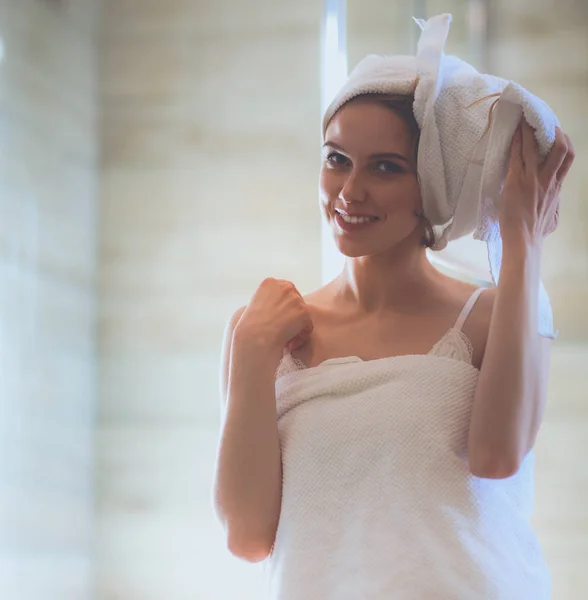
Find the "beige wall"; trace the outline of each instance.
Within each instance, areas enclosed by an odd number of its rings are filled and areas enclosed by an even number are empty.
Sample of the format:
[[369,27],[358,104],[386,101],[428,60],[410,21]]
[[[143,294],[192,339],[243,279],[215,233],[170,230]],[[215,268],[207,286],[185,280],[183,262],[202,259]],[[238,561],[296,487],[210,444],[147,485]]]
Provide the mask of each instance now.
[[[234,309],[248,301],[259,282],[269,275],[293,280],[304,293],[320,285],[320,220],[317,204],[320,117],[319,44],[322,3],[259,0],[245,4],[174,0],[166,3],[107,0],[105,9],[102,52],[103,143],[100,250],[100,417],[98,439],[98,597],[103,600],[255,599],[258,568],[231,557],[225,549],[220,527],[214,520],[209,496],[218,431],[218,363],[223,326]],[[576,599],[588,586],[582,566],[588,558],[582,508],[587,491],[582,451],[588,430],[584,390],[588,384],[583,366],[588,363],[588,345],[588,331],[583,306],[588,298],[584,251],[576,232],[587,223],[585,175],[580,165],[568,185],[561,230],[550,239],[544,270],[562,337],[555,345],[548,409],[536,450],[538,460],[535,521],[554,576],[554,600]],[[349,0],[350,68],[366,52],[410,51],[410,11],[400,7],[388,17],[388,2],[355,3]],[[581,119],[578,89],[553,92],[553,80],[523,69],[519,53],[536,48],[543,38],[533,38],[522,16],[500,38],[511,50],[508,61],[496,62],[508,77],[518,75],[548,99],[574,134],[580,164],[588,137]],[[529,7],[533,23],[564,44],[579,43],[580,18],[560,22]],[[465,26],[456,13],[454,51],[466,47]],[[457,12],[464,3],[454,2],[450,9]]]
[[320,284],[320,224],[316,192],[320,146],[320,98],[318,65],[321,4],[310,0],[295,2],[264,0],[246,3],[110,1],[106,2],[102,51],[103,147],[100,252],[100,404],[98,494],[99,544],[99,598],[106,600],[119,596],[125,600],[247,598],[235,591],[235,570],[251,580],[254,569],[227,554],[219,525],[213,519],[210,495],[219,416],[218,363],[224,322],[237,307],[247,303],[256,286],[268,275],[292,279],[305,293]]
[[[304,294],[320,284],[320,225],[316,189],[319,152],[319,33],[322,3],[257,0],[246,5],[192,1],[106,0],[101,40],[100,93],[96,82],[99,1],[8,0],[0,3],[0,33],[6,49],[0,71],[0,597],[21,600],[53,598],[79,600],[92,597],[93,433],[96,391],[100,391],[96,483],[98,600],[257,599],[258,568],[228,555],[209,498],[218,429],[218,362],[223,325],[230,312],[248,301],[259,282],[268,274],[293,280]],[[516,78],[550,102],[573,137],[579,158],[566,186],[560,229],[548,241],[543,272],[561,333],[554,347],[547,413],[537,444],[536,526],[554,575],[554,600],[575,599],[587,594],[588,533],[585,522],[588,473],[582,459],[587,450],[588,276],[586,159],[588,132],[583,114],[587,89],[587,13],[578,2],[564,1],[553,14],[549,3],[501,4],[492,60],[499,75]],[[401,4],[349,0],[350,68],[367,52],[403,52],[411,49],[410,10]],[[430,4],[430,13],[448,9],[455,13],[453,51],[467,51],[461,1]],[[98,103],[102,111],[101,207],[97,215]],[[95,288],[95,243],[99,225],[100,274]],[[95,328],[96,291],[100,295],[99,328]],[[98,332],[99,362],[95,361],[94,334]]]
[[0,596],[7,600],[83,600],[92,598],[93,472],[93,436],[95,401],[95,304],[94,287],[95,267],[97,133],[96,58],[98,3],[87,0],[67,3],[67,10],[36,0],[1,1],[0,6],[0,33],[6,52],[0,67]]

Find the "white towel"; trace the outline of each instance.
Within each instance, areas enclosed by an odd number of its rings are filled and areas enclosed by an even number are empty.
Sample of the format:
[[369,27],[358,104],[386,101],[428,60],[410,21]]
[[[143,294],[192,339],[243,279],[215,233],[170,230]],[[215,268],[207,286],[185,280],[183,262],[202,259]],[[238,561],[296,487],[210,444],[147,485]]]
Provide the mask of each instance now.
[[[323,120],[323,140],[328,124],[338,109],[354,97],[367,93],[414,94],[413,113],[421,131],[417,169],[420,179],[424,213],[435,229],[437,241],[431,250],[439,251],[445,248],[448,242],[472,233],[475,239],[487,242],[490,271],[494,285],[498,283],[502,257],[502,244],[498,219],[498,203],[506,175],[512,138],[522,114],[534,130],[541,158],[546,158],[555,140],[555,129],[560,123],[547,104],[515,82],[479,72],[471,65],[457,57],[443,54],[452,18],[450,14],[441,14],[426,21],[414,19],[422,30],[415,56],[389,56],[369,55],[360,62],[327,108]],[[538,330],[541,335],[554,339],[552,309],[542,280],[539,289],[539,315]]]
[[467,439],[475,390],[479,373],[464,355],[465,345],[455,328],[426,355],[396,356],[367,361],[355,357],[333,358],[316,367],[287,372],[276,380],[276,403],[283,472],[281,513],[273,551],[265,566],[266,595],[273,600],[445,599],[546,600],[550,597],[550,574],[532,524],[534,453],[529,450],[515,475],[505,479],[481,479],[469,473]]

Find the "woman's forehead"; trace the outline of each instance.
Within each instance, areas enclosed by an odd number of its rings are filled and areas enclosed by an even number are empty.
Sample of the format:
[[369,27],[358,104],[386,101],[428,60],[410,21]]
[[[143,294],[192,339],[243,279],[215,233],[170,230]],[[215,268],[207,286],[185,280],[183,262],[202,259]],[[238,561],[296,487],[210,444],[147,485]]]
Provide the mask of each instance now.
[[324,142],[333,142],[347,151],[374,153],[399,152],[405,152],[409,154],[414,143],[414,139],[406,122],[395,110],[373,100],[358,99],[343,106],[334,116],[327,128]]

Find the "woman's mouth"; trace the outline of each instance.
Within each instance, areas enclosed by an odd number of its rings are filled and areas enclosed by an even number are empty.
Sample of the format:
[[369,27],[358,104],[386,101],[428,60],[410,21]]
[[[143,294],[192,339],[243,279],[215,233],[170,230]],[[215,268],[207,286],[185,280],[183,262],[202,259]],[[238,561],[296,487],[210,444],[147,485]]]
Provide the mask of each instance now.
[[346,232],[358,232],[369,229],[381,220],[377,217],[348,217],[347,215],[343,215],[337,211],[335,211],[335,221],[340,228],[341,229]]

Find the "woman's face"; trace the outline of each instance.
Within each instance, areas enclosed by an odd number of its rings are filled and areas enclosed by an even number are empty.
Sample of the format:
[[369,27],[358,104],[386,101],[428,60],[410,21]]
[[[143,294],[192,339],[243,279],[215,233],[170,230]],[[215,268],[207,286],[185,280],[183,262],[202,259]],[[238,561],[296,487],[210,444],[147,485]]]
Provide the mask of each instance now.
[[[335,114],[326,131],[319,185],[320,204],[322,212],[330,225],[340,252],[349,257],[367,256],[388,251],[404,240],[407,247],[419,246],[422,238],[422,223],[414,213],[421,210],[421,198],[416,172],[415,141],[407,123],[391,109],[371,99],[359,98],[348,102]],[[345,224],[341,212],[347,215],[364,215],[374,218],[367,224]]]

